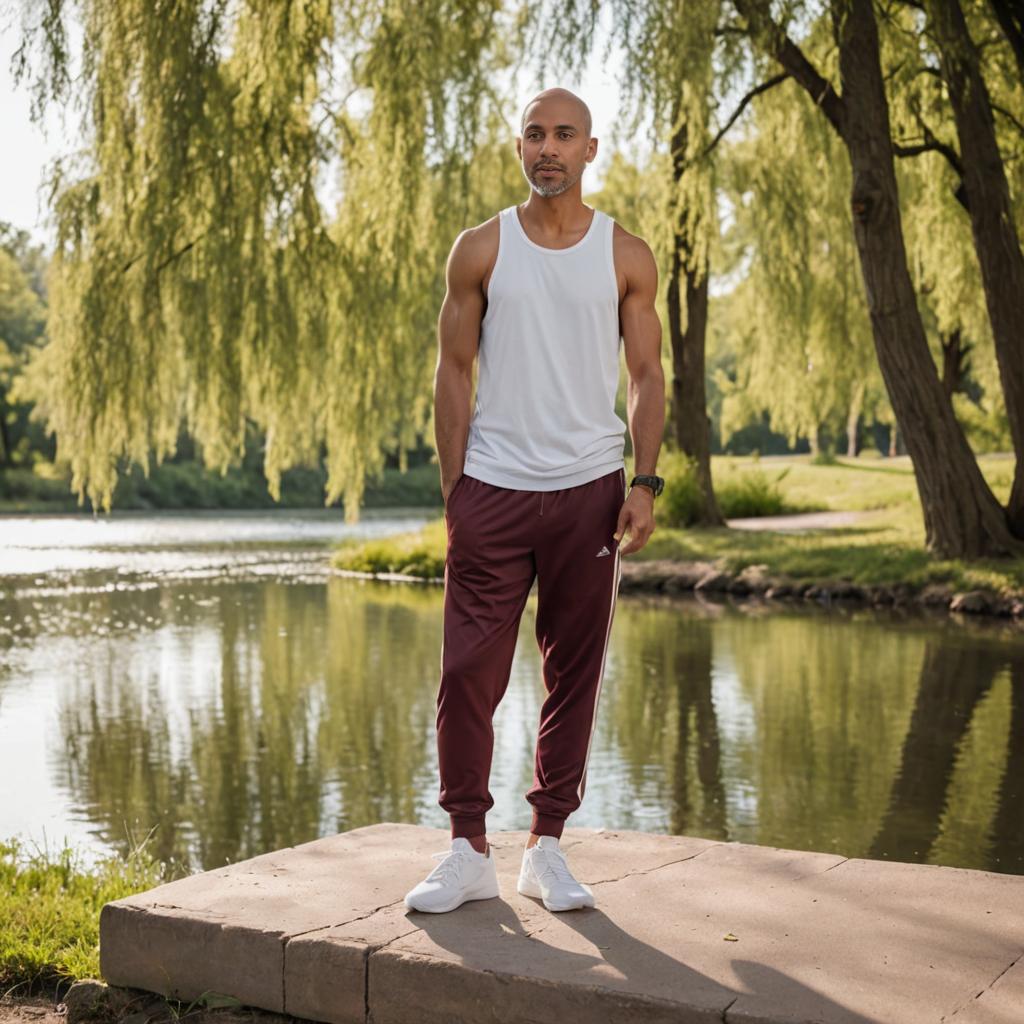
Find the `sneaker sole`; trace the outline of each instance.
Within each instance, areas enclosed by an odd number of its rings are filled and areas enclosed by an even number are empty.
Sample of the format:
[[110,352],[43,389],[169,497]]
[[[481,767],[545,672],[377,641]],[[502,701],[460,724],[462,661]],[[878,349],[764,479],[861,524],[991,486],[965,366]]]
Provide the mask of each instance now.
[[435,913],[445,913],[458,908],[465,902],[473,900],[478,900],[494,898],[500,896],[500,888],[495,880],[488,880],[487,884],[468,891],[462,895],[454,902],[447,906],[439,907],[421,907],[410,901],[407,896],[405,903],[407,908],[418,912]]
[[539,885],[520,876],[517,886],[517,890],[521,895],[541,899],[546,909],[555,912],[577,909],[584,909],[593,905],[586,902],[573,902],[567,905],[560,906],[546,900]]

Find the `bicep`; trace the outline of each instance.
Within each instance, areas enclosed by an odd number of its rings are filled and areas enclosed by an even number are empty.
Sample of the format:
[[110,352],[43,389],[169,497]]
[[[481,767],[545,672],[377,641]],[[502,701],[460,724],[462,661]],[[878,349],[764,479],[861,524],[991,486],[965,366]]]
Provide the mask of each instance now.
[[439,316],[438,328],[439,360],[449,362],[468,372],[478,351],[480,327],[484,310],[484,301],[478,262],[464,235],[459,237],[453,247],[446,268],[446,292]]
[[647,244],[641,244],[631,260],[627,277],[627,290],[620,306],[620,323],[627,366],[631,376],[638,376],[648,368],[661,366],[661,350],[662,328],[655,304],[658,284],[657,265]]

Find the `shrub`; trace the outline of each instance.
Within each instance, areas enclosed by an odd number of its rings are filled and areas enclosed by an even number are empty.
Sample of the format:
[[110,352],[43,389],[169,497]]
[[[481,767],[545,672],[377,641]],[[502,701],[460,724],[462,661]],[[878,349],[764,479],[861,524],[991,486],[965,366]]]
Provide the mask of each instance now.
[[662,456],[660,468],[665,481],[665,487],[660,499],[661,504],[658,510],[659,521],[670,527],[685,527],[697,521],[701,500],[701,495],[696,474],[696,462],[683,453],[673,452]]
[[761,469],[751,469],[735,473],[716,485],[716,494],[721,512],[728,518],[739,518],[778,515],[788,510],[779,485],[789,471],[788,467],[772,479]]

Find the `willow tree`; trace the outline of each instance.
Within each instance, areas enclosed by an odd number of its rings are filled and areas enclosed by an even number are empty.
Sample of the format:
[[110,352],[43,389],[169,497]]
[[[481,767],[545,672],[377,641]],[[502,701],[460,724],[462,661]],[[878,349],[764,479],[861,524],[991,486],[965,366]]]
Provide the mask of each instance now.
[[900,216],[888,106],[881,66],[878,30],[872,0],[833,0],[826,6],[838,48],[840,89],[817,68],[790,35],[785,24],[775,21],[765,5],[749,0],[732,0],[760,54],[781,65],[805,89],[846,147],[852,173],[850,197],[854,232],[868,304],[876,353],[892,406],[912,460],[924,518],[926,547],[946,558],[1020,554],[1024,545],[1012,535],[1005,513],[986,482],[942,387],[931,355],[909,272]]
[[29,272],[18,258],[25,248],[4,244],[10,233],[6,225],[0,224],[0,468],[14,465],[19,459],[26,461],[28,441],[25,437],[27,410],[19,407],[18,386],[21,375],[31,353],[38,344],[44,326],[44,307],[40,297],[33,288]]
[[[265,471],[275,498],[284,468],[316,460],[326,446],[327,503],[344,496],[347,518],[356,519],[366,474],[381,470],[387,448],[407,445],[429,420],[428,377],[414,385],[434,340],[422,310],[443,267],[437,251],[473,206],[473,190],[484,180],[472,161],[486,128],[495,124],[501,104],[492,83],[509,60],[499,2],[427,0],[412,6],[366,0],[279,3],[275,0],[200,0],[156,7],[140,0],[52,0],[29,10],[15,77],[32,79],[38,115],[51,103],[78,102],[87,146],[83,160],[62,160],[50,181],[57,242],[51,265],[45,406],[79,498],[108,509],[121,460],[159,461],[174,450],[182,421],[198,443],[207,464],[223,471],[242,454],[246,425],[252,421],[266,433]],[[333,217],[319,197],[318,183],[340,165],[340,204]],[[72,18],[81,25],[81,52],[72,54],[67,25]]]
[[723,394],[722,439],[766,409],[772,429],[786,435],[791,445],[804,436],[817,453],[821,425],[838,422],[846,432],[846,454],[856,455],[859,422],[864,411],[887,406],[871,342],[871,330],[856,267],[848,201],[850,173],[842,158],[841,144],[794,81],[788,81],[755,100],[752,123],[745,135],[729,145],[720,156],[721,175],[733,213],[730,233],[746,275],[730,297],[730,323],[737,352],[735,380],[719,379]]
[[955,134],[940,79],[924,70],[920,57],[922,42],[918,29],[908,16],[903,25],[890,25],[884,36],[886,66],[894,69],[888,80],[895,147],[900,197],[909,268],[943,388],[974,447],[991,450],[992,441],[1003,436],[1002,451],[1012,446],[978,262],[973,249],[970,222],[963,205],[965,194],[961,173],[941,150]]
[[982,71],[982,59],[958,0],[926,0],[928,28],[935,45],[956,126],[967,208],[982,279],[1016,459],[1016,469],[1007,508],[1010,524],[1017,536],[1024,537],[1024,258],[995,125],[992,100]]

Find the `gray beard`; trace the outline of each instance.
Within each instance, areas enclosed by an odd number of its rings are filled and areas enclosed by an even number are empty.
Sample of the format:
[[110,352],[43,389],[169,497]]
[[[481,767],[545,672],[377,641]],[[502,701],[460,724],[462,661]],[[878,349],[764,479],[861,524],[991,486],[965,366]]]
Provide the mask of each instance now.
[[553,197],[561,194],[573,187],[582,175],[582,171],[575,176],[567,175],[560,184],[547,185],[536,181],[527,174],[527,180],[532,190],[542,197],[547,198]]

